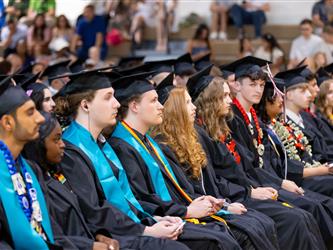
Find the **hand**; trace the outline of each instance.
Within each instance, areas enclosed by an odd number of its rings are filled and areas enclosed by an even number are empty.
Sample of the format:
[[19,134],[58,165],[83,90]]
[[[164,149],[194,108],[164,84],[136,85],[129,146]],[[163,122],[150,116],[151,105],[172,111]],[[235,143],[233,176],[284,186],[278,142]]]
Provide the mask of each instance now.
[[[251,198],[262,200],[272,199],[277,193],[278,192],[275,189],[271,188],[257,187],[259,188],[253,188],[251,194]],[[274,189],[276,192],[276,193],[272,192]],[[271,189],[273,190],[270,190]]]
[[202,196],[198,198],[192,201],[192,202],[187,208],[187,213],[186,218],[200,218],[208,216],[216,213],[217,211],[214,207],[214,206],[210,201],[205,198],[205,196]]
[[157,220],[159,222],[163,221],[167,221],[171,223],[182,223],[183,220],[179,217],[169,216],[164,216],[162,217],[158,216],[154,216],[155,220]]
[[95,237],[98,242],[100,242],[104,243],[108,245],[108,249],[111,250],[118,250],[120,249],[119,244],[119,242],[118,241],[113,239],[100,234],[97,234],[96,237]]
[[158,238],[163,238],[167,239],[176,240],[177,238],[182,232],[183,227],[179,228],[179,225],[180,227],[181,223],[171,223],[167,221],[160,221],[162,222],[158,222],[152,226],[149,227],[147,226],[144,231],[144,235],[146,236],[150,236]]
[[214,209],[218,211],[222,208],[225,201],[225,199],[218,199],[212,196],[208,195],[209,196],[205,196],[205,200],[209,201],[213,205]]
[[109,248],[108,244],[107,244],[100,242],[94,242],[93,246],[93,250],[109,250]]
[[292,181],[287,180],[283,180],[281,187],[285,190],[287,190],[287,191],[301,195],[304,195],[304,190],[300,187],[299,187]]
[[246,213],[247,211],[246,207],[243,204],[239,203],[235,202],[237,203],[232,203],[229,205],[227,210],[232,213],[240,215]]

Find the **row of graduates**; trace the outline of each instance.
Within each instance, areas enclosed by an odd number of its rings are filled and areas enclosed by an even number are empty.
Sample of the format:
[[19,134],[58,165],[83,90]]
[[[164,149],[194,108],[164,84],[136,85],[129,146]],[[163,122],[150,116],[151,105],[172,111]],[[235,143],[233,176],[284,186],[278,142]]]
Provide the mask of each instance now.
[[[56,108],[57,116],[73,118],[63,133],[56,118],[46,113],[41,116],[30,99],[20,87],[14,86],[8,80],[1,82],[1,173],[4,180],[1,195],[1,244],[17,249],[57,249],[57,245],[71,249],[117,249],[117,243],[109,238],[117,239],[120,248],[203,249],[323,249],[330,246],[333,234],[331,187],[331,177],[322,172],[310,171],[303,159],[297,162],[287,154],[285,162],[277,148],[284,150],[283,140],[272,140],[273,136],[278,139],[272,125],[260,123],[252,106],[260,102],[263,91],[267,94],[266,98],[278,99],[277,89],[265,87],[265,77],[261,68],[266,62],[253,58],[246,58],[229,65],[239,83],[239,89],[232,105],[229,86],[222,78],[209,75],[212,66],[208,66],[189,78],[186,87],[173,87],[173,74],[169,73],[156,88],[146,79],[157,72],[143,73],[122,77],[116,71],[106,72],[93,71],[75,74],[60,93]],[[303,89],[306,80],[299,81],[301,75],[293,71],[284,73],[285,85],[290,90]],[[329,170],[325,163],[331,161],[326,158],[315,168]],[[289,179],[297,177],[298,185],[282,177],[286,172]],[[284,163],[294,162],[296,167],[285,167]],[[294,169],[303,169],[297,175],[293,175]],[[309,161],[317,162],[312,155],[308,155]],[[235,116],[229,119],[232,108]],[[27,161],[20,155],[23,148],[25,157]],[[328,151],[322,150],[322,154],[330,155]],[[182,219],[188,222],[183,226]]]

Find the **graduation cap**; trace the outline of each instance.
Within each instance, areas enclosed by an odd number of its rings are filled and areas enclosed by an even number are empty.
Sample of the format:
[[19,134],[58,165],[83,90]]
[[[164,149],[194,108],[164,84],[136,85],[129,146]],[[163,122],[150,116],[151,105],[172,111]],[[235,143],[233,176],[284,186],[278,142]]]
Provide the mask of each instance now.
[[148,71],[155,71],[157,75],[158,74],[164,72],[172,72],[173,70],[173,65],[175,64],[176,60],[174,59],[165,59],[167,60],[149,61],[145,62],[145,65],[149,66],[148,67]]
[[296,66],[295,68],[296,68],[306,65],[305,62],[306,64],[307,57],[306,57],[300,61]]
[[9,75],[0,82],[0,117],[1,119],[3,115],[8,114],[12,112],[25,103],[31,99],[29,97],[22,88],[18,86],[14,86],[11,80],[13,76]]
[[320,86],[323,82],[327,80],[332,79],[330,73],[326,71],[324,67],[322,67],[318,69],[316,73],[317,79],[317,85]]
[[180,76],[187,75],[191,75],[195,73],[196,73],[196,71],[193,66],[193,62],[190,54],[188,53],[185,54],[177,58],[174,65],[174,72],[175,74]]
[[220,66],[219,65],[219,69],[220,69],[222,73],[222,77],[226,79],[230,76],[230,75],[235,74],[232,70],[234,70],[234,68],[230,67],[230,64],[225,64]]
[[227,65],[227,70],[235,73],[235,78],[238,79],[238,78],[247,76],[254,79],[259,78],[257,77],[261,78],[264,74],[261,67],[266,66],[264,65],[269,64],[272,62],[251,56],[247,56]]
[[301,71],[301,75],[307,79],[308,81],[316,78],[316,75],[313,73],[312,72],[309,68],[305,67],[307,68],[303,68],[305,69]]
[[122,77],[112,82],[112,86],[115,90],[115,96],[118,101],[121,102],[130,98],[136,95],[140,95],[144,93],[155,89],[153,85],[147,78],[147,77],[151,76],[151,72],[147,72],[149,73],[142,73],[133,75],[125,76]]
[[194,64],[196,70],[199,71],[205,68],[211,64],[210,57],[211,57],[211,53],[207,53],[209,54],[203,56],[195,61]]
[[48,66],[44,71],[41,76],[47,76],[50,80],[59,75],[62,75],[66,73],[69,73],[69,71],[67,67],[71,60],[63,60],[65,61],[58,62]]
[[123,68],[116,67],[115,70],[119,73],[124,76],[132,75],[144,73],[149,71],[150,65],[144,64],[140,64],[142,65],[137,65],[133,67],[123,69]]
[[307,79],[301,74],[302,72],[306,67],[307,66],[302,66],[302,67],[291,69],[286,71],[280,72],[275,75],[276,78],[280,78],[284,80],[285,82],[285,88],[288,89],[291,87],[296,86],[299,84],[301,84],[308,83]]
[[158,94],[158,99],[161,104],[164,104],[168,98],[171,90],[175,87],[173,84],[174,76],[173,72],[171,72],[161,81],[159,85],[155,86],[157,87],[155,88]]
[[[20,81],[16,81],[20,86],[21,88],[25,90],[28,96],[31,96],[32,93],[40,92],[47,88],[48,88],[45,84],[36,82],[39,77],[40,73],[39,73],[31,76],[23,81],[19,82]],[[14,78],[15,80],[15,75]]]
[[189,78],[187,84],[187,88],[189,93],[192,98],[192,99],[194,102],[199,95],[209,84],[213,79],[215,77],[210,75],[209,74],[213,65],[211,63],[211,65],[198,72]]
[[118,63],[117,67],[118,66],[120,68],[129,68],[142,64],[145,57],[146,56],[131,56],[127,57],[122,57]]
[[324,70],[330,74],[332,74],[333,72],[333,63],[330,64],[324,67]]
[[80,93],[91,90],[97,90],[111,87],[111,83],[109,79],[103,72],[99,72],[98,70],[92,70],[90,71],[84,71],[79,73],[75,73],[67,76],[71,79],[70,80],[59,92],[59,93],[55,98],[60,96],[64,96],[73,94]]
[[69,65],[68,66],[69,71],[73,73],[77,73],[83,71],[85,69],[84,66],[85,61],[84,60],[79,58],[80,59],[78,59]]
[[[285,81],[284,80],[280,78],[274,77],[273,79],[275,83],[277,88],[282,92],[284,91],[285,83]],[[275,89],[275,88],[271,80],[270,79],[266,81],[265,88],[274,89]]]

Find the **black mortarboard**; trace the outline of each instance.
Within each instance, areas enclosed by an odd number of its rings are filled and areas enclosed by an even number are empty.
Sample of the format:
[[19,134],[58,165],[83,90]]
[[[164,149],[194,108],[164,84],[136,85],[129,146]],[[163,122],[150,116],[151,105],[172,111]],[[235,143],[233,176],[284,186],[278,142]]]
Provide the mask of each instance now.
[[100,72],[97,71],[99,70],[93,70],[89,71],[86,71],[69,75],[70,81],[60,90],[60,94],[56,96],[62,95],[62,96],[80,93],[90,90],[97,90],[111,87],[111,83],[109,79],[104,73]]
[[219,65],[219,69],[220,69],[222,73],[222,77],[225,79],[227,79],[230,75],[235,74],[232,70],[234,70],[231,66],[230,68],[230,64],[225,64],[220,66]]
[[295,68],[296,68],[306,65],[305,62],[306,64],[307,57],[306,57],[298,63]]
[[173,65],[175,64],[176,60],[174,59],[165,59],[167,60],[149,61],[145,62],[145,66],[146,64],[148,67],[148,71],[153,71],[157,74],[164,72],[172,72],[173,70]]
[[122,75],[125,76],[139,74],[147,72],[149,72],[149,68],[150,66],[146,64],[143,64],[128,68],[121,68],[117,67],[114,69]]
[[26,88],[24,87],[32,83],[35,83],[38,79],[40,75],[40,73],[35,74],[29,73],[25,74],[16,74],[12,77],[16,83],[16,84],[21,86],[24,90]]
[[140,95],[151,90],[154,90],[154,87],[152,83],[148,80],[146,79],[151,75],[151,71],[147,73],[143,73],[132,75],[122,77],[112,82],[112,86],[115,90],[115,96],[119,102],[121,102],[130,98],[136,95]]
[[209,74],[213,65],[211,63],[211,65],[198,72],[189,78],[187,84],[187,88],[189,93],[192,98],[192,99],[194,102],[199,95],[209,84],[213,79],[215,77],[210,75]]
[[317,85],[320,86],[323,82],[327,80],[332,79],[331,76],[331,74],[325,70],[326,69],[322,67],[318,69],[316,73],[317,79]]
[[307,80],[311,80],[315,78],[316,77],[314,73],[312,73],[312,71],[308,68],[307,67],[305,68],[301,71],[301,75],[307,79]]
[[276,78],[280,78],[284,80],[285,82],[285,88],[288,89],[299,84],[301,84],[308,83],[307,79],[301,74],[302,72],[306,67],[307,66],[302,66],[302,67],[291,69],[286,71],[280,72],[275,75]]
[[[20,82],[21,81],[16,81],[19,86],[23,88],[26,92],[28,96],[31,96],[32,92],[38,92],[42,91],[47,88],[47,86],[41,83],[38,83],[36,82],[40,74],[39,73],[34,75],[33,75],[29,77],[29,78],[25,80]],[[14,78],[15,80],[15,75]]]
[[172,72],[171,72],[161,81],[159,85],[156,86],[156,90],[158,94],[158,99],[161,104],[164,104],[168,98],[169,96],[170,91],[175,87],[173,84],[174,76]]
[[118,63],[118,65],[117,66],[121,68],[129,68],[142,64],[145,57],[146,56],[131,56],[127,57],[122,57]]
[[[285,83],[285,81],[284,80],[280,78],[274,77],[273,79],[277,88],[282,92],[284,91]],[[275,89],[273,84],[271,80],[269,79],[266,81],[265,88]]]
[[71,64],[67,66],[70,72],[73,73],[77,73],[82,71],[86,68],[84,68],[84,62],[86,62],[82,59],[78,59],[72,63]]
[[177,58],[174,65],[174,72],[175,74],[180,76],[187,75],[191,75],[195,73],[196,71],[193,66],[193,62],[190,54],[188,53],[185,54]]
[[22,88],[18,86],[14,86],[12,82],[11,81],[12,76],[11,75],[3,79],[0,83],[0,118],[4,115],[12,112],[25,103],[30,99],[23,89]]
[[43,76],[47,76],[50,80],[51,79],[59,75],[62,75],[66,73],[69,73],[69,71],[67,67],[70,61],[71,60],[63,60],[65,61],[58,62],[48,66],[44,71],[42,74],[42,78]]
[[270,64],[271,62],[258,58],[252,56],[249,56],[242,58],[234,62],[229,64],[227,68],[230,71],[235,73],[235,78],[237,79],[241,77],[247,76],[251,76],[252,77],[258,74],[262,74],[263,71],[262,71],[261,67],[265,66],[266,64]]
[[332,74],[333,72],[333,63],[329,64],[324,67],[324,70],[330,74]]
[[203,56],[195,61],[194,64],[196,70],[199,71],[205,68],[211,64],[212,64],[210,60],[211,54],[212,53],[208,53],[208,54]]

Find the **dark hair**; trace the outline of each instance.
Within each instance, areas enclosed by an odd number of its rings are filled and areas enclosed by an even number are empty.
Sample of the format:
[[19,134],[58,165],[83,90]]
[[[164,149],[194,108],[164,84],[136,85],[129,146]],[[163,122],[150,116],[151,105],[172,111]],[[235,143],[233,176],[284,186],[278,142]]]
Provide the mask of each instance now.
[[273,104],[276,99],[276,97],[274,89],[272,88],[265,87],[261,100],[260,100],[259,104],[255,104],[254,107],[258,116],[261,120],[262,122],[266,124],[270,123],[270,119],[271,120],[267,112],[266,107],[267,102]]
[[278,48],[278,49],[282,50],[281,47],[278,42],[276,38],[270,33],[266,33],[262,35],[262,39],[266,41],[270,46],[270,51],[272,52],[274,48]]
[[23,153],[24,157],[28,159],[29,160],[36,162],[42,169],[47,169],[50,164],[46,159],[46,155],[47,151],[45,145],[45,140],[52,132],[55,128],[58,123],[56,117],[52,114],[45,112],[41,112],[41,113],[45,119],[45,122],[40,126],[39,131],[39,138],[33,141],[26,144],[24,148]]
[[306,19],[308,18],[304,19],[300,22],[300,25],[308,24],[312,26],[313,24],[312,20],[310,19]]
[[244,52],[244,41],[247,40],[251,41],[252,40],[248,37],[244,37],[240,39],[239,42],[239,52],[242,53]]
[[201,37],[202,32],[205,30],[207,30],[207,37],[205,38],[204,39],[207,44],[207,46],[210,50],[209,35],[209,31],[210,33],[209,27],[205,24],[199,24],[196,30],[192,39],[197,40],[203,39]]
[[36,108],[38,111],[42,111],[43,109],[43,102],[45,97],[44,94],[44,90],[40,91],[33,91],[31,95],[30,94],[30,98],[34,101]]
[[[34,39],[38,39],[43,40],[44,38],[44,30],[46,29],[46,25],[45,18],[43,13],[40,13],[36,15],[33,21],[33,33],[32,35]],[[36,27],[36,22],[39,17],[42,17],[44,21],[44,24],[40,27]]]
[[127,99],[120,102],[120,108],[118,109],[118,113],[117,118],[118,120],[122,120],[127,116],[128,112],[128,104],[132,102],[133,101],[140,102],[142,97],[142,95],[135,95]]
[[71,26],[66,16],[65,15],[61,15],[57,17],[56,22],[56,27],[59,28],[60,26],[60,19],[63,18],[64,18],[66,22],[65,27],[66,29],[70,29],[71,27]]

